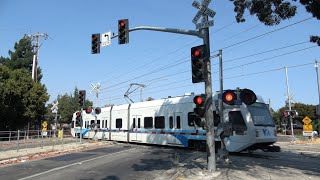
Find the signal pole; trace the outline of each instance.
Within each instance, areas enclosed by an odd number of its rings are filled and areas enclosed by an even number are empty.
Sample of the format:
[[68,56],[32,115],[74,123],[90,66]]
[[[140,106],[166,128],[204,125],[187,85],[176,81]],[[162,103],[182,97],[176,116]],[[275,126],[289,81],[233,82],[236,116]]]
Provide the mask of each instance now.
[[28,35],[28,37],[30,37],[32,41],[35,41],[34,50],[33,60],[32,71],[32,78],[36,83],[37,81],[37,69],[38,59],[39,47],[40,49],[39,42],[39,37],[43,37],[46,40],[48,36],[49,35],[45,33],[43,34],[39,34],[39,32],[35,33],[37,34]]
[[[93,85],[91,82],[91,86],[92,88],[90,92],[92,94],[94,90],[96,93],[96,103],[95,108],[99,107],[98,106],[98,96],[100,92],[99,87],[100,89],[100,83],[97,83],[97,85]],[[98,128],[97,125],[97,115],[95,112],[94,116],[95,114],[95,122],[94,120],[95,126],[94,128],[95,134],[93,139],[95,140],[99,140],[98,139],[97,135],[96,137]]]
[[318,88],[318,92],[319,100],[318,98],[319,102],[318,105],[320,105],[320,86],[319,79],[320,81],[319,76],[318,65],[318,61],[315,61],[315,67],[317,75],[317,82]]

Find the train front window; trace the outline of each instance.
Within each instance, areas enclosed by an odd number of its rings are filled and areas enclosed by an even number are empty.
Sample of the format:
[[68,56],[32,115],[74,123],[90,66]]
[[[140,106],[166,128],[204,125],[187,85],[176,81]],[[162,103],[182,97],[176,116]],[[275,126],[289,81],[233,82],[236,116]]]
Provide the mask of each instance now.
[[255,103],[251,105],[249,105],[247,106],[253,120],[254,125],[261,126],[275,126],[275,124],[272,118],[271,113],[270,113],[268,108],[266,104],[262,103]]

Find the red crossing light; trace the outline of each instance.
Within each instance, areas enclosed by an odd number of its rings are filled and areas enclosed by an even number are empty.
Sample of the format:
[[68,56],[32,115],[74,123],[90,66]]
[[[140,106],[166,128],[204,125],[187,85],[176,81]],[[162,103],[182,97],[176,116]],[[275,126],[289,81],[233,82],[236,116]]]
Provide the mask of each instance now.
[[86,109],[85,107],[85,111],[88,115],[89,114],[92,112],[92,108],[91,107],[87,107]]
[[241,101],[247,105],[250,105],[256,102],[257,98],[256,94],[251,90],[249,89],[242,89],[240,93],[240,97]]
[[232,90],[227,90],[222,94],[222,98],[223,102],[229,105],[234,105],[234,101],[236,100],[236,95],[234,91]]
[[204,101],[203,97],[199,96],[195,96],[194,101],[195,104],[198,105],[202,105]]

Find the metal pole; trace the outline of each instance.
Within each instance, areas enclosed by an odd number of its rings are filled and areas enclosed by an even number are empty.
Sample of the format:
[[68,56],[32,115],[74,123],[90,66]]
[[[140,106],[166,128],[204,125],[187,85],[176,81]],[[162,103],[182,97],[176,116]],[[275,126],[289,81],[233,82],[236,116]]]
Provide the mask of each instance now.
[[222,56],[222,51],[220,48],[219,53],[219,71],[220,83],[219,104],[219,111],[220,119],[220,123],[223,123],[224,122],[223,109],[223,103],[222,99],[223,89],[223,71]]
[[82,120],[83,122],[82,117],[83,112],[81,108],[80,113],[81,111],[80,122],[80,145],[82,142]]
[[19,144],[20,134],[20,130],[18,130],[17,144],[17,153],[19,150]]
[[317,104],[320,104],[320,87],[319,78],[320,80],[319,76],[318,65],[318,61],[315,61],[315,67],[317,75],[317,81],[318,89],[319,103]]
[[[287,92],[287,99],[288,97],[287,101],[288,99],[289,110],[291,113],[292,108],[291,110],[291,104],[289,92],[289,85],[288,76],[287,67],[285,67],[286,82]],[[289,115],[289,116],[291,127],[292,138],[294,139],[292,139],[294,142],[295,138],[293,128],[293,120],[291,115]]]
[[[205,74],[205,93],[207,98],[205,104],[206,111],[205,116],[206,122],[208,129],[206,135],[206,143],[208,171],[214,172],[216,169],[215,148],[214,127],[213,111],[212,96],[212,83],[211,72],[210,51],[210,50],[209,29],[208,27],[200,30],[200,31],[203,36],[203,42],[206,46],[207,50],[207,57],[206,59],[204,72]],[[208,17],[204,17],[205,20],[208,20]]]

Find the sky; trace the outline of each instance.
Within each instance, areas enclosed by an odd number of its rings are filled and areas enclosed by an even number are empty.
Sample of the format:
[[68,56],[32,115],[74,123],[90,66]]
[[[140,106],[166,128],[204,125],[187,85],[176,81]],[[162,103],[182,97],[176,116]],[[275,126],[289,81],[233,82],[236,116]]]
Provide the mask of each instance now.
[[[55,101],[58,95],[72,94],[75,88],[87,91],[87,99],[96,102],[95,93],[90,94],[92,84],[100,83],[98,106],[109,104],[124,104],[128,101],[123,97],[132,83],[136,83],[146,85],[143,89],[133,85],[130,90],[138,89],[128,96],[135,102],[151,97],[155,99],[178,96],[193,92],[197,94],[204,93],[204,83],[193,84],[191,80],[191,65],[190,48],[203,44],[202,39],[192,36],[161,32],[149,31],[134,31],[129,34],[129,44],[119,45],[117,38],[112,39],[111,45],[101,48],[100,54],[91,54],[91,34],[110,32],[118,34],[118,19],[129,19],[129,29],[141,26],[161,27],[192,30],[196,30],[192,21],[198,10],[192,6],[193,0],[166,0],[156,1],[144,0],[136,1],[124,0],[120,1],[90,0],[50,0],[46,1],[38,0],[0,0],[0,56],[8,57],[8,51],[13,50],[14,44],[20,40],[25,34],[46,33],[50,36],[46,39],[41,39],[41,46],[39,50],[39,65],[43,73],[42,83],[46,86],[50,99],[48,103]],[[288,74],[289,90],[294,102],[299,102],[307,104],[318,104],[319,100],[316,71],[314,64],[315,60],[320,61],[320,47],[308,42],[310,35],[319,35],[320,23],[304,10],[300,5],[296,16],[275,26],[266,26],[259,22],[257,18],[246,13],[246,23],[236,24],[233,4],[228,0],[213,0],[209,5],[210,9],[216,11],[214,22],[214,26],[210,27],[210,47],[212,56],[216,55],[219,49],[223,50],[224,84],[224,89],[246,88],[251,89],[266,101],[271,103],[271,107],[276,110],[284,106],[287,95],[285,67],[288,67]],[[214,92],[219,90],[219,73],[218,58],[211,58],[213,87]]]

